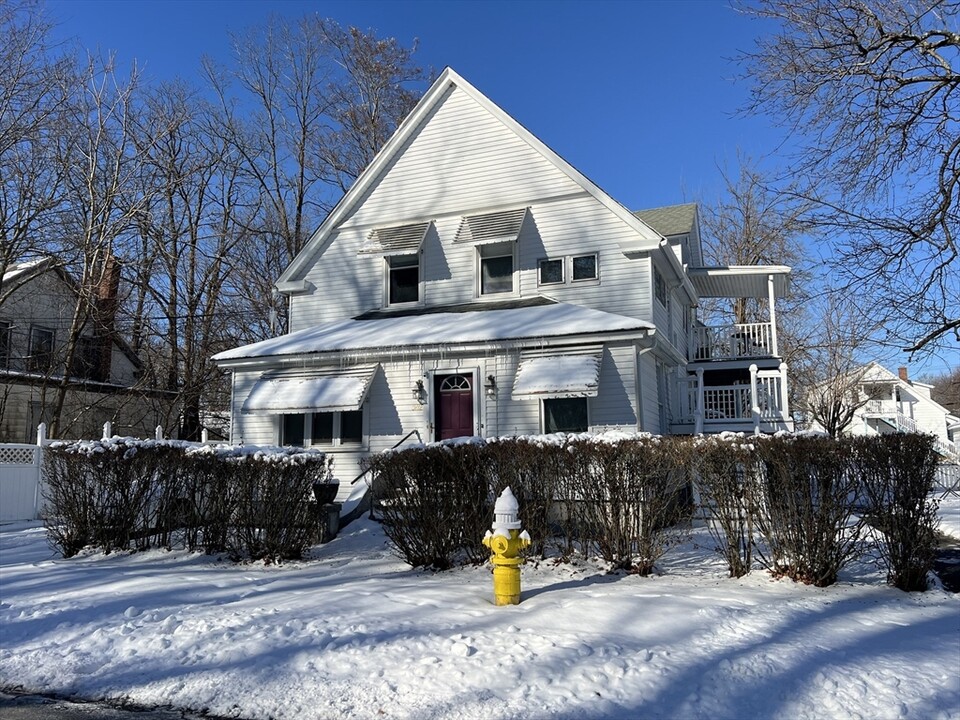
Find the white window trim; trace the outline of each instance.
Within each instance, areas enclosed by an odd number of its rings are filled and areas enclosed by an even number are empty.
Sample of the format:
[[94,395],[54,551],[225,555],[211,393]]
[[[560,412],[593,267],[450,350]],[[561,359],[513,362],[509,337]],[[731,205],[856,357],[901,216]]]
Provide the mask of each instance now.
[[592,426],[592,404],[589,397],[583,397],[581,398],[575,397],[569,398],[543,398],[538,401],[540,418],[539,425],[541,435],[542,434],[546,434],[545,421],[546,416],[545,409],[545,402],[549,400],[566,399],[580,399],[585,400],[587,412],[587,432]]
[[[500,297],[519,296],[519,291],[518,242],[511,242],[510,252],[484,256],[483,252],[484,248],[490,248],[490,245],[476,245],[475,258],[475,290],[476,298]],[[482,293],[482,260],[494,258],[511,257],[512,261],[512,268],[511,279],[512,285],[511,290],[493,293]]]
[[[552,287],[566,284],[567,280],[567,274],[566,261],[564,257],[543,257],[538,259],[536,272],[537,276],[537,283],[538,287]],[[541,276],[541,264],[548,262],[559,262],[561,267],[561,278],[559,281],[547,282],[543,282]]]
[[[415,254],[403,255],[385,255],[383,258],[383,299],[382,308],[404,308],[419,307],[424,305],[424,297],[425,285],[424,278],[422,250]],[[394,257],[414,257],[417,259],[418,273],[418,300],[402,303],[390,303],[390,278],[391,270],[390,259]]]
[[[570,271],[569,275],[571,284],[579,285],[595,283],[599,285],[600,278],[599,253],[584,253],[570,256]],[[594,257],[595,276],[591,278],[575,279],[573,270],[574,266],[574,261],[579,258],[590,257]]]
[[364,403],[358,410],[362,411],[361,426],[361,442],[352,441],[344,443],[340,437],[341,429],[341,411],[315,411],[319,412],[330,412],[334,415],[333,422],[333,442],[318,442],[314,443],[312,439],[314,410],[301,413],[282,413],[277,415],[276,432],[278,446],[284,442],[283,431],[283,424],[285,415],[300,414],[304,416],[303,447],[308,448],[312,447],[329,450],[356,451],[366,451],[369,447],[369,414]]

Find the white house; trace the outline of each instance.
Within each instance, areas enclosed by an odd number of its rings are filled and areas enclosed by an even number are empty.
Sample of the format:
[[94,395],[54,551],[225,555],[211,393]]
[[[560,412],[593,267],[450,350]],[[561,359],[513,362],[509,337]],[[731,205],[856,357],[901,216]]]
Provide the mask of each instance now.
[[960,433],[960,419],[931,398],[931,385],[911,380],[906,367],[899,367],[896,375],[876,362],[872,362],[860,371],[857,390],[859,407],[854,411],[854,418],[846,431],[852,434],[868,435],[898,432],[918,432],[934,435],[937,450],[947,459],[955,461],[959,458],[957,440]]
[[[65,349],[77,300],[77,287],[70,275],[51,257],[11,265],[2,276],[4,301],[0,306],[0,442],[35,442],[39,422],[49,422],[61,381],[65,380],[67,388],[61,420],[60,438],[100,437],[104,422],[111,421],[116,432],[151,436],[159,420],[156,402],[149,401],[151,393],[138,388],[141,363],[129,347],[112,329],[112,318],[99,329],[88,323],[80,335],[71,366],[66,368]],[[117,266],[101,291],[100,306],[115,309],[119,270]],[[161,393],[152,393],[157,403],[171,404]]]
[[[765,431],[792,428],[786,397],[787,374],[778,352],[774,301],[788,290],[788,267],[703,267],[696,205],[683,205],[631,213],[452,70],[446,69],[275,284],[289,299],[290,334],[220,353],[213,360],[233,372],[232,442],[317,445],[333,452],[342,489],[356,477],[358,457],[410,440],[618,428],[663,433],[730,430]],[[769,322],[709,329],[698,322],[696,312],[701,297],[769,297]]]

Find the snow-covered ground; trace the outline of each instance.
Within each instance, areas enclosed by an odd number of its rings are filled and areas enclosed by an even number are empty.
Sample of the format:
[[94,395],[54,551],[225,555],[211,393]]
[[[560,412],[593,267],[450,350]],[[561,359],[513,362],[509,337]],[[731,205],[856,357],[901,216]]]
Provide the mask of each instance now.
[[55,557],[36,523],[0,527],[0,687],[182,707],[245,718],[837,718],[960,718],[960,597],[940,590],[910,594],[886,587],[876,566],[866,561],[845,572],[837,585],[822,589],[774,579],[760,570],[738,581],[727,578],[704,529],[694,529],[662,559],[660,576],[606,575],[596,563],[526,565],[523,570],[523,603],[515,607],[494,607],[490,569],[476,566],[440,573],[411,570],[391,554],[379,526],[365,519],[349,526],[339,539],[314,551],[314,560],[280,566],[239,565],[181,552],[82,555],[66,561]]

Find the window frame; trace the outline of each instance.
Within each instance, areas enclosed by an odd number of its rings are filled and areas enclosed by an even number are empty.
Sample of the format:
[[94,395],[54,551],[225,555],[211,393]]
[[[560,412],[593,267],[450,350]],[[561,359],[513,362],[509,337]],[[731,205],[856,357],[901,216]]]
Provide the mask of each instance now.
[[12,323],[6,320],[0,320],[0,369],[9,369],[11,364],[12,354],[12,331],[13,327]]
[[[540,424],[542,433],[547,434],[554,432],[588,432],[590,425],[590,408],[589,397],[572,397],[543,398],[540,402],[541,418]],[[548,430],[547,426],[548,410],[548,403],[578,401],[583,401],[584,415],[586,422],[583,430]]]
[[[384,307],[408,307],[420,305],[423,300],[423,272],[420,252],[407,254],[389,255],[384,255]],[[392,280],[394,271],[409,271],[413,266],[413,262],[405,266],[394,268],[393,261],[414,260],[417,270],[416,293],[416,299],[396,302],[392,302]]]
[[[475,267],[476,275],[476,294],[478,298],[483,297],[516,295],[518,288],[518,278],[517,243],[513,241],[505,243],[493,243],[477,246]],[[504,258],[510,258],[511,264],[510,278],[511,286],[509,290],[504,290],[488,292],[483,291],[484,282],[483,271],[485,261]]]
[[[277,415],[280,419],[278,425],[279,445],[290,445],[285,436],[285,428],[286,418],[294,416],[302,418],[302,443],[294,446],[308,448],[312,447],[330,450],[364,450],[368,447],[366,439],[368,434],[367,415],[362,406],[356,410],[307,412],[301,413],[284,413]],[[345,413],[360,413],[359,423],[360,435],[359,440],[353,439],[343,440],[343,417]],[[315,418],[320,415],[331,416],[331,436],[330,440],[314,437]]]
[[654,295],[661,307],[667,310],[669,301],[669,290],[665,279],[655,264],[653,265]]
[[[538,260],[537,265],[537,283],[538,287],[543,286],[554,286],[566,284],[566,263],[563,257],[558,258],[550,257],[546,257]],[[559,263],[560,267],[560,280],[552,281],[547,282],[543,280],[543,273],[542,275],[543,266],[548,263]]]
[[[55,329],[39,325],[31,325],[30,328],[27,361],[27,371],[32,372],[48,373],[53,370],[56,347],[56,333]],[[49,335],[50,350],[40,355],[35,352],[36,340],[37,333],[45,333]],[[46,361],[42,365],[37,358],[46,357]]]
[[[599,282],[600,278],[599,271],[599,253],[584,253],[586,254],[575,255],[571,256],[570,263],[570,280],[571,284],[582,284]],[[580,278],[576,278],[575,271],[576,260],[591,257],[592,257],[594,262],[594,273],[592,277]]]

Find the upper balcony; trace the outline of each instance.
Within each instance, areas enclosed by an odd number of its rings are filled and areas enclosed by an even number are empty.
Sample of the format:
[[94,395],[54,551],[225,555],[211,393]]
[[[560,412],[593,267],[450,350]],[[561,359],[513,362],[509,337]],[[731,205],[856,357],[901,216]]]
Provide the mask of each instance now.
[[767,323],[733,324],[729,325],[696,327],[692,330],[688,357],[695,362],[713,360],[730,360],[778,357],[776,330],[773,323]]
[[788,295],[790,267],[781,266],[728,266],[691,268],[688,272],[692,283],[701,297],[725,298],[729,299],[750,298],[766,300],[769,313],[769,322],[734,324],[693,328],[689,340],[688,357],[691,362],[752,360],[762,358],[779,358],[776,316],[776,298]]

